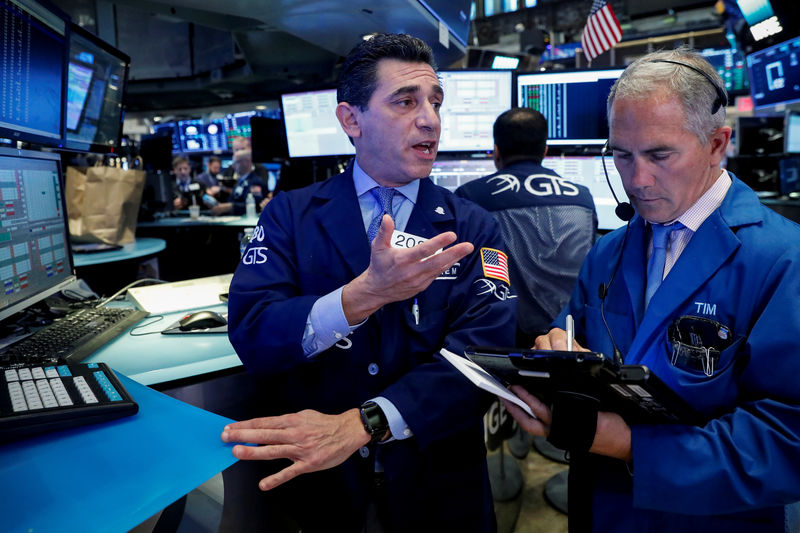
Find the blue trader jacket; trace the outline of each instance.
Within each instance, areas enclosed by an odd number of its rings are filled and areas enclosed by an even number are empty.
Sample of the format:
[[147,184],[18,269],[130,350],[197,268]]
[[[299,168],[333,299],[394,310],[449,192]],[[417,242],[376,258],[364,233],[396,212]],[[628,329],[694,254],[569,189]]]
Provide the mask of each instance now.
[[[285,413],[307,408],[338,414],[379,395],[395,404],[413,433],[413,437],[379,445],[379,461],[384,469],[393,526],[399,531],[430,530],[488,531],[495,527],[486,467],[481,419],[491,401],[437,353],[443,346],[458,354],[469,344],[509,345],[514,340],[515,302],[506,283],[483,275],[480,247],[503,249],[498,226],[484,210],[423,179],[420,184],[419,195],[405,232],[428,238],[445,231],[454,231],[459,240],[473,243],[477,249],[436,279],[426,290],[418,294],[419,324],[411,313],[413,299],[385,305],[356,330],[329,349],[309,359],[300,345],[309,312],[317,299],[354,279],[369,266],[370,251],[353,183],[351,168],[341,174],[311,187],[280,194],[267,205],[231,284],[229,301],[230,339],[248,371],[274,377],[269,396]],[[328,483],[331,474],[299,476],[308,479],[308,508],[336,525],[360,515],[368,491],[367,482],[375,466],[374,457],[356,454],[337,469],[337,481]]]
[[[785,517],[791,523],[796,506],[783,507],[800,499],[800,351],[800,227],[763,206],[753,191],[732,175],[733,182],[721,206],[704,221],[652,299],[645,314],[643,300],[648,241],[644,220],[637,214],[631,222],[623,253],[624,227],[602,238],[588,255],[571,301],[555,322],[563,329],[567,312],[576,320],[576,338],[589,348],[610,355],[614,350],[600,314],[599,285],[608,282],[621,253],[620,265],[605,302],[605,318],[627,364],[644,364],[711,421],[701,427],[678,425],[640,425],[632,427],[633,462],[631,474],[621,462],[590,456],[587,469],[594,469],[593,530],[603,532],[784,532]],[[667,328],[680,316],[707,318],[728,327],[732,334],[710,377],[703,369],[672,361],[673,347]]]

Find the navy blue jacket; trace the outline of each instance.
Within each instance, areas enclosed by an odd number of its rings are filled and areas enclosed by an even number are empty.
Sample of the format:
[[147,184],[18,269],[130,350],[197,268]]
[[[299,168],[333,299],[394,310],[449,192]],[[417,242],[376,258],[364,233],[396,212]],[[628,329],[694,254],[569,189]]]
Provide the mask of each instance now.
[[[413,299],[389,304],[375,313],[350,336],[309,360],[300,345],[309,312],[317,299],[354,279],[369,266],[370,252],[350,168],[342,174],[306,188],[279,194],[267,205],[231,284],[229,301],[230,339],[248,371],[273,377],[273,389],[265,392],[287,412],[308,408],[338,414],[376,396],[384,396],[396,406],[415,435],[409,439],[380,444],[379,458],[386,474],[392,522],[399,531],[430,530],[488,531],[495,527],[486,467],[481,418],[491,401],[437,353],[442,346],[460,354],[468,344],[510,344],[514,338],[515,304],[507,285],[496,279],[483,278],[480,247],[503,248],[496,222],[483,210],[422,179],[418,198],[405,231],[428,238],[448,230],[456,232],[459,241],[471,241],[477,249],[417,295],[420,313],[418,326],[411,312]],[[369,490],[368,481],[375,459],[356,454],[337,469],[337,485],[329,482],[330,474],[300,476],[309,479],[308,509],[339,514],[339,521],[348,520],[342,513],[358,514]],[[350,511],[332,509],[326,502],[344,494],[352,503]]]

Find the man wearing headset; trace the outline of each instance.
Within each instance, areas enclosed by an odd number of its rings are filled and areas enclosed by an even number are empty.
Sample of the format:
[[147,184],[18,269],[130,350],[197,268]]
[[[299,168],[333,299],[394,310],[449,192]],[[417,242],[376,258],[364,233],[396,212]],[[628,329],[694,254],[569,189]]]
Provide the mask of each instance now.
[[579,427],[574,418],[566,421],[523,388],[513,387],[539,418],[533,420],[512,404],[507,408],[526,430],[542,436],[559,432],[577,459],[570,467],[570,531],[637,531],[768,532],[798,531],[800,490],[800,358],[796,349],[800,323],[800,227],[764,207],[750,187],[720,167],[732,130],[724,125],[726,98],[719,76],[702,57],[685,49],[652,53],[631,64],[611,89],[607,105],[613,158],[633,207],[628,225],[600,239],[587,256],[571,299],[548,334],[536,339],[536,349],[567,349],[566,316],[574,317],[576,345],[609,355],[619,353],[625,364],[645,365],[707,420],[704,424],[629,425],[619,414],[601,411]]

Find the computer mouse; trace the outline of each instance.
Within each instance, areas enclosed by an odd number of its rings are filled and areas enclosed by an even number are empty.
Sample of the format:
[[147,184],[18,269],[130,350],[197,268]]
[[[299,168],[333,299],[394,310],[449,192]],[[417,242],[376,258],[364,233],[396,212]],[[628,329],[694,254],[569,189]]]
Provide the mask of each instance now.
[[188,331],[218,327],[227,325],[227,319],[217,312],[207,310],[203,310],[188,314],[179,321],[179,329],[182,331]]

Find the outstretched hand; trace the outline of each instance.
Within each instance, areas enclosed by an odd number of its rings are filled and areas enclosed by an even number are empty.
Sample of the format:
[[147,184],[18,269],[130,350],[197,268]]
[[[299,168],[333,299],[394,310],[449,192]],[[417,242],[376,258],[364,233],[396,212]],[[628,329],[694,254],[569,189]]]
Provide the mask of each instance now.
[[272,489],[302,474],[328,469],[339,465],[357,450],[369,442],[370,437],[364,429],[358,410],[352,409],[339,415],[328,415],[311,410],[274,417],[257,418],[226,425],[220,438],[225,442],[243,442],[255,444],[260,446],[235,445],[232,454],[240,460],[257,460],[290,459],[293,464],[259,481],[259,488],[264,491]]
[[[452,232],[444,232],[412,248],[407,249],[393,248],[391,244],[391,237],[394,230],[394,222],[390,216],[384,215],[379,231],[371,246],[370,264],[365,271],[345,286],[342,295],[342,303],[346,318],[351,325],[359,323],[386,304],[407,299],[426,289],[439,275],[475,249],[471,243],[463,242],[445,249],[457,239],[456,234]],[[436,254],[438,249],[444,249],[441,253]]]

